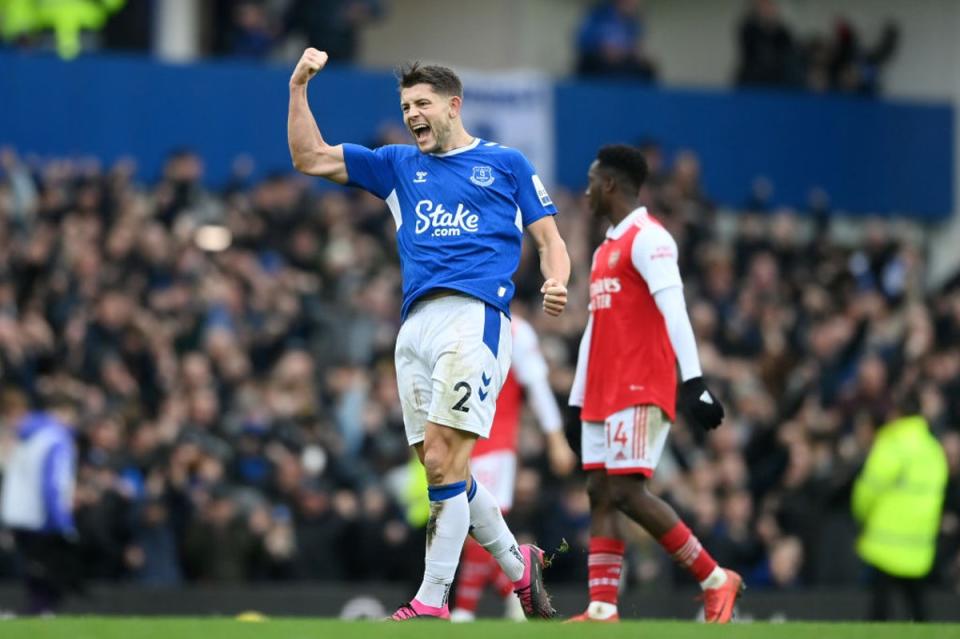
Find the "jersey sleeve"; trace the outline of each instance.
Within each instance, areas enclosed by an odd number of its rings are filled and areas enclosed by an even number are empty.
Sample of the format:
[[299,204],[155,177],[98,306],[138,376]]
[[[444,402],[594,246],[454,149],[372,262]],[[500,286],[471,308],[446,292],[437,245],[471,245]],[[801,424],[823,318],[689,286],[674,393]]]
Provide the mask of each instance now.
[[694,333],[687,310],[682,288],[676,287],[668,287],[655,292],[654,299],[664,319],[670,341],[680,368],[682,381],[687,381],[692,378],[702,376],[702,372]]
[[42,490],[48,525],[58,532],[65,533],[74,530],[74,523],[72,514],[73,492],[75,474],[75,455],[71,440],[63,439],[52,446],[48,452],[42,469],[43,485]]
[[588,318],[587,324],[579,346],[574,378],[571,387],[568,405],[578,407],[582,407],[584,403],[585,399],[587,376],[587,372],[589,364],[589,357],[593,324],[593,314],[591,313]]
[[518,151],[513,157],[514,174],[516,182],[516,202],[520,210],[523,226],[527,226],[547,215],[554,215],[558,212],[546,189],[531,163]]
[[546,433],[559,431],[562,426],[562,417],[555,397],[549,383],[549,367],[540,349],[536,334],[531,326],[524,321],[516,319],[513,341],[512,366],[518,382],[525,388],[529,404],[537,418],[542,430]]
[[343,144],[344,161],[346,165],[348,177],[348,185],[361,188],[385,200],[394,188],[395,178],[394,164],[396,157],[395,147],[389,145],[372,150],[363,146],[355,144]]
[[658,291],[672,287],[683,287],[678,265],[678,251],[676,243],[670,234],[663,227],[656,225],[644,229],[635,236],[632,247],[631,254],[633,265],[644,279],[648,285],[651,295],[655,295]]

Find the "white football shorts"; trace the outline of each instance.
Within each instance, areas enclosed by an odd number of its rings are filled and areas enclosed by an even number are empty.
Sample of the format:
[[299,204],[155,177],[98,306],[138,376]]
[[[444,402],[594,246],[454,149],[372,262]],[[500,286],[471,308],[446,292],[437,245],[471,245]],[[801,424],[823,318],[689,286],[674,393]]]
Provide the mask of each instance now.
[[395,355],[397,379],[407,439],[411,446],[423,441],[427,421],[488,437],[491,429],[497,398],[510,368],[512,342],[509,318],[499,310],[475,298],[458,294],[452,294],[416,303],[401,327],[397,339]]
[[615,413],[602,422],[582,422],[582,464],[584,470],[606,469],[608,474],[639,474],[650,477],[659,463],[671,424],[662,410],[653,404],[628,407]]

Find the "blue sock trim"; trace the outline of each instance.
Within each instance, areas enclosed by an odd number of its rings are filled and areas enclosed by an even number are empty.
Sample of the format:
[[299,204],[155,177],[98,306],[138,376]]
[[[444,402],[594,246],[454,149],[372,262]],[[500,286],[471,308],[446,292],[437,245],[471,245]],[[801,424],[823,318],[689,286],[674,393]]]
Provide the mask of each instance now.
[[472,500],[476,494],[477,490],[477,482],[475,477],[471,476],[471,486],[468,492],[467,491],[467,496],[468,502],[472,501]]
[[466,492],[466,480],[449,484],[436,486],[428,486],[428,495],[430,501],[444,501],[460,494]]

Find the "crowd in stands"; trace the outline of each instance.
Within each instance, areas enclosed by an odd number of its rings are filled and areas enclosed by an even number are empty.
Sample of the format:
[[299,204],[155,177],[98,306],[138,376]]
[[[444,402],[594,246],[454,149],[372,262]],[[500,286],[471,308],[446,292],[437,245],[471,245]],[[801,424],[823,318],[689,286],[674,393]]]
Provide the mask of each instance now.
[[[883,69],[897,52],[901,34],[895,22],[887,22],[871,42],[867,42],[854,23],[841,14],[828,30],[799,34],[783,16],[777,0],[751,0],[735,34],[738,58],[733,75],[736,86],[873,95],[881,93]],[[212,0],[195,13],[204,24],[198,31],[198,50],[201,55],[260,60],[295,60],[306,45],[322,46],[337,63],[348,64],[359,60],[362,30],[389,17],[390,10],[400,10],[384,0]],[[0,6],[0,42],[28,48],[57,48],[63,57],[72,58],[85,48],[148,53],[156,45],[157,20],[148,3],[111,0],[93,11],[85,0],[70,0],[51,10],[27,0]],[[656,52],[649,51],[646,34],[658,25],[646,17],[642,0],[599,0],[587,6],[567,45],[575,48],[573,73],[581,77],[618,79],[642,83],[656,82],[660,73]],[[54,11],[64,12],[66,16],[55,17]]]
[[211,54],[261,59],[278,54],[282,56],[289,40],[295,40],[300,44],[289,49],[298,53],[308,44],[320,43],[331,59],[342,63],[354,61],[358,54],[360,31],[384,15],[383,0],[216,0],[212,5],[214,23],[218,27],[212,32]]
[[641,82],[653,82],[656,78],[657,72],[656,65],[645,49],[645,23],[641,16],[639,0],[615,0],[596,3],[586,14],[578,28],[576,74],[586,76],[628,79]]
[[816,33],[798,38],[783,17],[775,0],[754,0],[740,24],[738,35],[739,61],[736,77],[737,86],[772,87],[799,89],[817,93],[832,92],[866,95],[875,95],[880,92],[883,66],[895,55],[899,42],[899,30],[895,23],[887,22],[873,44],[866,44],[853,23],[845,17],[837,17],[830,34]]
[[[751,0],[738,28],[737,37],[738,60],[735,78],[736,86],[796,89],[819,93],[830,92],[875,95],[881,92],[883,68],[895,54],[899,43],[899,29],[893,21],[886,23],[874,42],[868,45],[848,18],[838,16],[829,34],[819,32],[798,36],[784,18],[776,0]],[[576,73],[581,76],[629,79],[640,82],[651,82],[657,80],[657,65],[646,46],[645,33],[647,26],[639,0],[601,0],[591,7],[578,28]]]
[[[407,520],[410,455],[403,436],[392,351],[399,320],[399,281],[393,221],[382,201],[354,190],[317,190],[315,182],[289,173],[252,181],[239,177],[216,191],[204,185],[202,161],[187,149],[171,153],[161,180],[144,185],[130,160],[104,166],[94,159],[24,158],[7,148],[0,155],[0,419],[0,469],[14,437],[14,418],[24,407],[68,399],[76,409],[80,456],[76,500],[77,546],[87,578],[151,584],[300,579],[413,581],[422,569],[423,529]],[[897,412],[904,389],[916,389],[922,410],[949,453],[951,479],[935,581],[960,585],[960,276],[938,290],[925,290],[923,244],[883,222],[870,222],[856,244],[837,241],[823,200],[806,214],[769,210],[762,195],[737,216],[719,215],[701,185],[699,160],[689,151],[668,159],[656,143],[645,144],[652,175],[642,197],[679,242],[686,296],[706,373],[727,408],[726,424],[708,436],[676,423],[655,483],[721,563],[741,572],[753,589],[856,583],[864,576],[853,550],[850,486],[877,427]],[[554,549],[565,537],[573,548],[551,568],[550,581],[585,583],[589,514],[582,476],[563,480],[551,476],[538,430],[530,426],[521,434],[517,498],[509,518],[518,535]],[[540,274],[527,245],[518,274],[515,313],[531,320],[542,340],[557,398],[565,405],[586,310],[589,258],[604,229],[589,217],[579,195],[555,189],[558,219],[574,265],[569,312],[554,320],[539,311]],[[630,587],[662,586],[675,572],[656,544],[635,531],[627,562]],[[8,533],[0,532],[0,578],[15,575]],[[575,437],[578,415],[571,411],[566,428]]]

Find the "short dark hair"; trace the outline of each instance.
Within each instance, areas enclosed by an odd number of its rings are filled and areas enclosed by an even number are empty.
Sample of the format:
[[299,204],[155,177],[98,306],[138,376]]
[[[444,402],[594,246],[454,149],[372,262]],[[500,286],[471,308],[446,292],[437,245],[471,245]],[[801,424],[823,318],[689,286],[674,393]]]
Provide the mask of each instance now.
[[614,173],[618,181],[638,192],[646,179],[648,172],[647,163],[640,149],[626,144],[613,144],[601,147],[597,154],[599,166]]
[[461,80],[453,70],[447,67],[436,65],[423,65],[418,61],[402,64],[395,70],[400,89],[411,87],[418,84],[429,84],[435,92],[445,95],[463,97],[463,86]]

